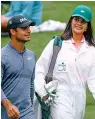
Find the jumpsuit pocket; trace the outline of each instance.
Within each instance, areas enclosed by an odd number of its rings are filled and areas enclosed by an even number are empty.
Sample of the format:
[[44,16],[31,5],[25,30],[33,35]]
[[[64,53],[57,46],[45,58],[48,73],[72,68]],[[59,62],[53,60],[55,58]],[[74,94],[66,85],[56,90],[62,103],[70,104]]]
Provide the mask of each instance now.
[[84,66],[90,67],[91,63],[90,61],[84,60],[83,62]]
[[84,60],[83,64],[79,65],[81,66],[81,71],[84,72],[84,75],[88,74],[90,70],[91,64],[91,62],[87,61]]

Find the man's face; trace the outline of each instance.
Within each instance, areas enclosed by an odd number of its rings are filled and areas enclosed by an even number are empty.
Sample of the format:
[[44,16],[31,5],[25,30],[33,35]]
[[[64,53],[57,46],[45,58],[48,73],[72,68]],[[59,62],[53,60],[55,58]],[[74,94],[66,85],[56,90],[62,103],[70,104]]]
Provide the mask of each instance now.
[[30,30],[30,26],[23,28],[17,28],[15,32],[15,36],[16,40],[20,41],[21,42],[25,42],[30,41],[30,35],[31,31]]

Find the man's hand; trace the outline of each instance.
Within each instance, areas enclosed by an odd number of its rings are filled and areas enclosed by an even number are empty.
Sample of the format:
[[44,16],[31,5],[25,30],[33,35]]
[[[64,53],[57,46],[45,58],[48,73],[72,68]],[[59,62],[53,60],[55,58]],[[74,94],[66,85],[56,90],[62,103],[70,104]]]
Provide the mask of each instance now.
[[14,119],[15,119],[19,118],[20,114],[19,110],[18,109],[15,105],[11,104],[11,102],[7,99],[3,99],[2,102],[2,104],[5,108],[7,112],[9,118]]

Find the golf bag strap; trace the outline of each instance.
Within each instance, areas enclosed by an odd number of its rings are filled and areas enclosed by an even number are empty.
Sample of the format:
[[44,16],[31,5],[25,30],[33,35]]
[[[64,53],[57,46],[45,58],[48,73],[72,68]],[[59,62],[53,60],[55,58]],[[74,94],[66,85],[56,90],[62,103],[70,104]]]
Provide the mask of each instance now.
[[60,36],[55,36],[54,39],[53,49],[53,53],[50,64],[48,71],[48,72],[45,78],[46,82],[47,83],[48,83],[54,79],[52,78],[53,76],[53,72],[55,64],[57,57],[58,54],[60,50],[62,45],[62,41],[63,41]]

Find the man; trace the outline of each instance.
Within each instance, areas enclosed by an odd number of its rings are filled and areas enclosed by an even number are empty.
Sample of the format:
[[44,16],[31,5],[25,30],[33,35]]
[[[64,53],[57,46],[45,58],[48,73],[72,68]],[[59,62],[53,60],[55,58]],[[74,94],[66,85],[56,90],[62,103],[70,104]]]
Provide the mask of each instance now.
[[9,30],[9,35],[11,39],[11,42],[6,45],[1,51],[1,57],[2,55],[1,62],[2,65],[1,70],[1,75],[2,81],[1,85],[2,89],[1,96],[2,97],[1,104],[2,104],[1,111],[1,118],[4,119],[10,119],[8,118],[14,119],[18,119],[16,118],[23,119],[34,119],[33,103],[34,87],[34,78],[35,62],[36,62],[35,58],[35,54],[31,51],[25,48],[25,43],[29,41],[30,41],[30,26],[34,26],[35,24],[35,22],[30,21],[20,15],[19,15],[11,18],[8,22],[7,27]]
[[10,7],[9,11],[5,14],[1,16],[1,27],[3,32],[6,31],[7,31],[6,26],[9,19],[10,18],[16,15],[21,15],[28,19],[29,20],[37,22],[36,23],[36,25],[40,25],[42,21],[42,2],[40,1],[11,1]]

